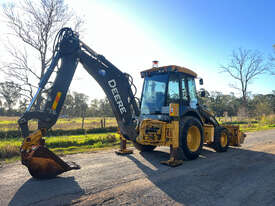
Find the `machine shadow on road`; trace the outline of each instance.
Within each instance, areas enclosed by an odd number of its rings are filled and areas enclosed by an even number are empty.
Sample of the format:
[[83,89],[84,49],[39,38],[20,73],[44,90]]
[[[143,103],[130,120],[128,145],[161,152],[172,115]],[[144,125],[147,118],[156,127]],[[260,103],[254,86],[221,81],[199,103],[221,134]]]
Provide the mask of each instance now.
[[[15,194],[11,201],[9,202],[9,206],[22,205],[20,206],[27,205],[34,205],[38,204],[47,205],[58,205],[70,204],[72,200],[79,198],[85,192],[80,187],[73,177],[58,177],[53,179],[45,180],[39,180],[31,178],[24,183],[18,190]],[[62,198],[58,197],[62,196]]]
[[[187,205],[231,205],[232,199],[247,198],[247,203],[251,202],[251,205],[258,205],[256,203],[270,201],[274,203],[272,189],[275,182],[274,175],[271,177],[275,170],[274,164],[275,160],[275,155],[270,153],[239,148],[230,147],[226,153],[217,153],[212,150],[207,149],[203,149],[202,153],[198,159],[190,161],[184,161],[183,165],[174,168],[170,168],[160,164],[160,161],[169,158],[168,153],[160,151],[146,152],[140,152],[140,154],[145,161],[141,161],[134,156],[126,156],[130,159],[140,168],[151,182],[167,195],[175,201]],[[248,197],[251,192],[251,185],[254,189],[252,197]],[[263,187],[257,185],[262,185],[265,180],[268,184]],[[224,204],[226,200],[228,204]],[[266,199],[262,200],[263,196]],[[241,192],[234,192],[239,190]]]

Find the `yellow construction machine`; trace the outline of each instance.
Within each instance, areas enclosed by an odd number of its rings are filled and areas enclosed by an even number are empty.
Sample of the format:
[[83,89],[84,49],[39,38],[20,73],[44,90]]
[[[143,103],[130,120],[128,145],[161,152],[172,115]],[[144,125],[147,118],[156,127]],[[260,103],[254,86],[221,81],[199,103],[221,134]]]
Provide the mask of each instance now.
[[[80,40],[78,35],[69,28],[63,28],[57,34],[54,48],[55,48],[52,61],[44,76],[40,81],[38,90],[26,111],[18,121],[24,140],[21,147],[21,156],[22,162],[28,169],[31,175],[36,178],[51,178],[72,169],[80,169],[80,166],[73,162],[66,162],[47,149],[43,137],[52,126],[56,123],[78,63],[79,61],[90,75],[95,79],[105,92],[117,121],[121,140],[121,146],[117,154],[128,154],[133,152],[126,148],[126,140],[132,141],[136,149],[143,151],[152,151],[158,146],[170,146],[170,159],[161,162],[170,166],[176,166],[181,164],[183,158],[192,160],[198,158],[204,143],[211,146],[218,152],[225,152],[230,144],[238,146],[243,142],[245,136],[237,126],[226,126],[220,125],[212,114],[203,106],[198,103],[195,82],[197,74],[191,70],[183,67],[173,65],[160,67],[155,63],[153,68],[141,72],[141,77],[145,79],[140,100],[135,97],[136,90],[131,75],[122,72],[111,63],[103,56],[98,54]],[[43,111],[34,111],[32,107],[44,88],[55,68],[57,72],[55,80],[47,97]],[[38,129],[31,133],[27,122],[32,119],[38,119]],[[204,84],[201,78],[200,84]]]

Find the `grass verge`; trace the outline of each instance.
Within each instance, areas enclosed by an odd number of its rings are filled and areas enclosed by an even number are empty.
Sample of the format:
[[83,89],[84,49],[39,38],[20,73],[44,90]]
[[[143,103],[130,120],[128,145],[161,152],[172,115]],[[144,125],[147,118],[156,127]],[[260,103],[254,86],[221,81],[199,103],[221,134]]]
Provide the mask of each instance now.
[[[62,136],[50,137],[46,137],[46,144],[49,149],[58,155],[62,155],[78,153],[85,152],[100,150],[101,149],[118,147],[119,143],[119,135],[115,133],[102,133],[98,134],[76,135],[66,137]],[[15,139],[6,139],[0,140],[0,161],[5,162],[12,162],[20,158],[20,154],[19,149],[23,139],[21,138],[17,138]]]
[[259,123],[255,124],[247,125],[240,125],[240,130],[243,132],[251,132],[260,131],[264,130],[275,129],[275,124],[265,125],[263,125]]

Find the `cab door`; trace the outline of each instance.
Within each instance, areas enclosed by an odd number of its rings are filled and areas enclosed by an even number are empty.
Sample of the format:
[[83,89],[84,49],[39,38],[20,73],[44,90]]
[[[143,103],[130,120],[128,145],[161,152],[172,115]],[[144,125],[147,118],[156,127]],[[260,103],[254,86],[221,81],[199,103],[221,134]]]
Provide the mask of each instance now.
[[193,77],[188,76],[187,78],[186,76],[187,82],[188,91],[189,101],[189,106],[194,109],[198,108],[197,107],[198,100],[197,97],[196,90],[195,81]]
[[189,102],[188,89],[186,76],[182,75],[181,80],[180,78],[181,84],[181,100],[183,105],[188,106]]
[[180,102],[180,114],[182,115],[184,111],[189,105],[189,101],[188,88],[187,79],[185,75],[181,75],[179,81],[180,79],[180,99],[181,97]]
[[167,104],[165,105],[169,106],[170,103],[180,103],[180,87],[179,76],[177,74],[173,73],[172,72],[169,76],[169,79],[167,91]]

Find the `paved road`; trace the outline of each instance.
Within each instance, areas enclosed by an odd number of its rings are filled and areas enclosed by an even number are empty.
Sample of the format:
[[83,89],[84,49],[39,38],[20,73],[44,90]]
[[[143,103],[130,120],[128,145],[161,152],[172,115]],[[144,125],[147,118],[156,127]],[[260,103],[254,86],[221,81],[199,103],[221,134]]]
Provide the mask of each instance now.
[[249,133],[242,148],[231,148],[225,153],[216,153],[210,149],[204,149],[199,159],[192,161],[185,161],[183,165],[176,168],[172,168],[159,164],[159,161],[167,159],[169,157],[167,148],[161,148],[151,153],[140,153],[135,150],[134,155],[124,156],[117,156],[112,151],[84,154],[71,155],[64,158],[77,162],[82,166],[81,170],[68,172],[55,179],[39,181],[30,177],[26,168],[19,163],[5,165],[0,168],[0,206],[11,205],[100,205],[184,205],[188,206],[199,205],[235,206],[244,205],[252,205],[275,206],[275,129],[261,132]]

